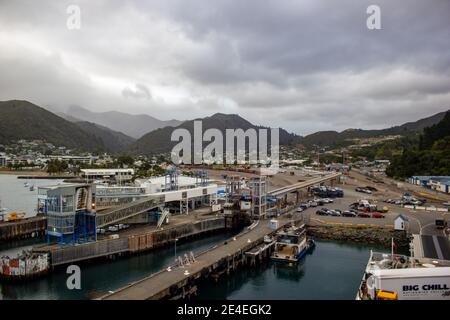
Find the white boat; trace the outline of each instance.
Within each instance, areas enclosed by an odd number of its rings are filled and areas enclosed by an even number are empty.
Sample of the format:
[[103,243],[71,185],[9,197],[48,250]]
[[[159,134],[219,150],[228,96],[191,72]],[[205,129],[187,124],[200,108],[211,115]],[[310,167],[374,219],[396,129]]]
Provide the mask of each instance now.
[[24,187],[29,187],[29,183],[27,182],[25,182],[24,185]]
[[5,221],[5,217],[8,213],[8,209],[6,208],[1,207],[1,199],[0,201],[0,222],[1,222]]
[[414,258],[402,255],[371,252],[356,298],[356,300],[450,300],[450,261],[425,258]]
[[271,257],[272,260],[280,262],[286,262],[288,263],[297,262],[304,257],[308,250],[312,249],[315,245],[315,241],[311,239],[307,239],[306,234],[306,229],[304,224],[298,226],[292,226],[280,231],[276,233],[275,249]]
[[30,191],[34,191],[35,189],[34,185],[31,185],[29,189]]

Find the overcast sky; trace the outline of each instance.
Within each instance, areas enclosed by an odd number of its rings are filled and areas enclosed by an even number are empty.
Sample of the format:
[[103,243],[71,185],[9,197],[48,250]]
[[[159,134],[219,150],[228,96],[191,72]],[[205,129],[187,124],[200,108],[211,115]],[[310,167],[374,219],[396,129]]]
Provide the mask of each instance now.
[[[300,135],[320,130],[342,130],[348,128],[382,128],[415,120],[450,108],[450,0],[369,0],[275,0],[187,0],[133,1],[0,1],[0,100],[25,99],[42,106],[64,110],[71,105],[78,105],[94,111],[116,110],[131,113],[146,113],[164,120],[175,118],[181,120],[207,116],[216,112],[237,113],[256,124],[283,127]],[[381,8],[381,30],[368,30],[366,8],[374,3]],[[81,10],[81,29],[69,30],[66,25],[69,15],[66,11],[69,4],[77,4]]]

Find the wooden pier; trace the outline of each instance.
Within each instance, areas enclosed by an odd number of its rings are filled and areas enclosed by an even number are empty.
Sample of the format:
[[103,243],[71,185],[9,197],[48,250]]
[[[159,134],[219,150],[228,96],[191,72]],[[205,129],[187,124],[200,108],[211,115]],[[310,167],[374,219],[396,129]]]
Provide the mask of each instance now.
[[[200,254],[195,257],[195,262],[189,264],[182,267],[175,267],[162,270],[139,281],[130,284],[100,298],[103,300],[134,300],[157,299],[171,299],[188,298],[197,291],[196,281],[201,278],[211,278],[217,281],[219,277],[232,271],[243,265],[256,262],[257,257],[268,256],[273,245],[264,243],[264,237],[268,235],[272,235],[277,231],[270,228],[267,220],[261,220],[257,225],[252,228],[248,229],[237,236]],[[280,221],[280,229],[293,222],[292,220],[284,219]]]
[[179,240],[209,232],[221,230],[226,228],[225,218],[221,216],[179,223],[179,224],[170,227],[162,229],[151,228],[150,230],[138,232],[131,230],[122,234],[119,233],[119,238],[111,239],[107,238],[94,242],[61,246],[59,245],[40,246],[33,248],[33,251],[39,253],[49,253],[51,266],[53,267],[80,261],[105,257],[114,257],[118,255],[135,253],[163,246],[172,243],[177,239]]
[[28,238],[33,236],[35,237],[40,236],[45,234],[46,226],[46,217],[40,216],[35,217],[27,218],[9,222],[0,222],[0,241]]

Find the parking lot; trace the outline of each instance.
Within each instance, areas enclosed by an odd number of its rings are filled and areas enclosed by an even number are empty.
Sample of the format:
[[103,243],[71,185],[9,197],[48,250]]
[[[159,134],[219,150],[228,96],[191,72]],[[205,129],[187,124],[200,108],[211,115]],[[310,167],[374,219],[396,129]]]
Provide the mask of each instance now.
[[[344,191],[344,198],[332,198],[335,202],[316,207],[310,207],[301,213],[311,224],[336,224],[380,226],[393,228],[394,223],[394,219],[401,213],[409,219],[407,226],[410,233],[436,235],[444,235],[443,229],[440,230],[435,227],[435,220],[440,217],[446,216],[450,216],[450,213],[445,214],[437,212],[420,211],[402,207],[394,204],[390,204],[383,202],[387,198],[385,192],[374,192],[371,194],[367,194],[355,191],[355,185],[339,185]],[[349,209],[349,205],[361,199],[369,200],[374,203],[380,208],[386,207],[390,210],[384,214],[386,218],[373,218],[351,217],[324,215],[317,215],[316,211],[322,208],[326,208],[331,210],[336,209],[344,211]],[[320,197],[312,197],[308,200],[315,198]]]
[[[363,197],[356,197],[351,191],[347,196],[347,190],[344,190],[345,194],[344,198],[334,198],[332,203],[325,204],[321,206],[314,207],[310,207],[302,212],[302,215],[308,220],[312,222],[315,221],[318,223],[325,223],[329,222],[333,223],[362,224],[371,224],[381,226],[393,226],[393,221],[395,217],[400,213],[397,212],[392,212],[391,209],[388,212],[384,214],[385,218],[364,218],[356,216],[356,217],[335,216],[327,215],[317,215],[316,212],[321,209],[326,208],[332,210],[338,209],[343,212],[349,210],[349,206]],[[381,202],[379,205],[385,206]]]

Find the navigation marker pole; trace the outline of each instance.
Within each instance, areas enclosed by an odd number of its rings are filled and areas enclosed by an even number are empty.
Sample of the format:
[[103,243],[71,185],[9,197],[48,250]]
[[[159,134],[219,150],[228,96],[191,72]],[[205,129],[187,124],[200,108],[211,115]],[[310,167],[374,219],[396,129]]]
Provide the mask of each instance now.
[[394,241],[392,236],[391,241],[391,255],[393,261],[394,259]]

